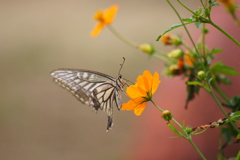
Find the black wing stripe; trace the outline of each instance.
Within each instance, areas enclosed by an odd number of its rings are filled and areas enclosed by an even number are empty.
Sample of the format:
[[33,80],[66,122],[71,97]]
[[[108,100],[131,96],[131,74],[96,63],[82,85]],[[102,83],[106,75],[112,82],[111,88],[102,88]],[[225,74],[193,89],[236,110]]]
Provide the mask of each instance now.
[[108,121],[107,130],[112,127],[113,123],[113,103],[116,104],[117,108],[120,109],[121,107],[121,98],[119,92],[123,87],[122,79],[115,79],[105,74],[98,72],[86,70],[66,69],[59,69],[52,72],[51,75],[58,84],[64,88],[70,91],[78,100],[84,104],[91,106],[96,110],[100,109],[104,111],[108,114]]

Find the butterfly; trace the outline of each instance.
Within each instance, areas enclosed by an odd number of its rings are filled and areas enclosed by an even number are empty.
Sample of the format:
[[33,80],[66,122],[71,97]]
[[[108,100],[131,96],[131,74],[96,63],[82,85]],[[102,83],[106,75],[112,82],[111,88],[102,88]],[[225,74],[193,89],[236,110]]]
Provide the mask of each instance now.
[[86,105],[91,106],[97,111],[100,109],[106,112],[108,116],[107,131],[113,126],[113,105],[116,105],[117,109],[120,110],[122,105],[120,91],[123,91],[124,86],[126,82],[122,77],[120,71],[122,67],[124,62],[123,62],[119,71],[118,77],[114,78],[108,75],[98,72],[89,70],[79,69],[58,69],[51,72],[50,74],[53,78],[55,82],[72,93],[79,101]]

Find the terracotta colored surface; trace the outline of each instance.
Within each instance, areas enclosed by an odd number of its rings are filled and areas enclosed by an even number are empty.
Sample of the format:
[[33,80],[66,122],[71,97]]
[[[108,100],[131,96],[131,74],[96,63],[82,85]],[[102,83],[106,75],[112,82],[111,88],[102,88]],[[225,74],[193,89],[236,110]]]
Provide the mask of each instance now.
[[[191,145],[183,139],[177,138],[168,138],[175,136],[166,125],[160,117],[160,113],[154,106],[149,103],[148,107],[140,119],[139,128],[135,135],[137,140],[133,142],[132,141],[131,152],[129,156],[131,160],[147,160],[145,159],[155,160],[159,159],[163,160],[176,159],[180,160],[193,159],[201,159]],[[180,122],[186,122],[186,125],[196,126],[217,120],[223,116],[222,114],[213,100],[206,92],[202,90],[195,100],[189,103],[189,107],[186,111],[184,108],[184,102],[186,97],[184,80],[180,78],[169,79],[167,78],[162,78],[162,83],[158,90],[158,94],[154,96],[154,100],[165,109],[171,110],[175,118]],[[216,30],[214,28],[207,37],[207,41],[209,48],[223,48],[224,50],[221,54],[217,55],[216,61],[222,61],[228,65],[237,68],[240,72],[240,48],[238,47]],[[218,137],[219,129],[211,129],[199,136],[193,137],[194,141],[205,156],[209,159],[216,159],[218,144]],[[223,9],[215,11],[212,17],[218,25],[222,27],[240,41],[240,28],[233,23],[233,21],[229,15],[225,13]],[[233,85],[227,87],[223,86],[223,90],[231,97],[240,93],[240,89],[239,76],[231,77]],[[227,148],[226,155],[231,157],[236,155],[240,148],[240,144],[237,144]],[[191,30],[198,34],[193,35],[195,39],[200,35],[198,35],[199,30]],[[213,27],[209,27],[211,31]]]

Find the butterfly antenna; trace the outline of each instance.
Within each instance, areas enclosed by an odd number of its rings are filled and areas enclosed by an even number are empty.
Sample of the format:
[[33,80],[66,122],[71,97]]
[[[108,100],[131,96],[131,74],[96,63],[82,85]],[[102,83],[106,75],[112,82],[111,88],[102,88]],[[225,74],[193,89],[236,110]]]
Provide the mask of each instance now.
[[127,82],[126,85],[129,86],[134,84],[134,83],[124,78],[123,79]]
[[125,57],[123,57],[123,61],[121,65],[120,63],[120,68],[118,74],[119,76],[122,69],[123,65],[125,61]]

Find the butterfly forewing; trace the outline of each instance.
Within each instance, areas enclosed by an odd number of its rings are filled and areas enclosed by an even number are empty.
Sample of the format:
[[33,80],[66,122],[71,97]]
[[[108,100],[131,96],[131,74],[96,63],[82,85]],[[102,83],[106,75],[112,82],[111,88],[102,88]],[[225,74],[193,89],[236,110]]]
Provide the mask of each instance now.
[[84,104],[91,106],[96,110],[100,109],[108,113],[108,121],[107,130],[112,127],[113,121],[112,123],[113,113],[113,105],[114,101],[119,111],[121,108],[121,96],[119,91],[123,89],[124,83],[120,75],[117,79],[102,73],[93,71],[86,70],[66,69],[59,69],[52,72],[51,71],[51,75],[58,84],[64,88],[70,91],[78,100]]

